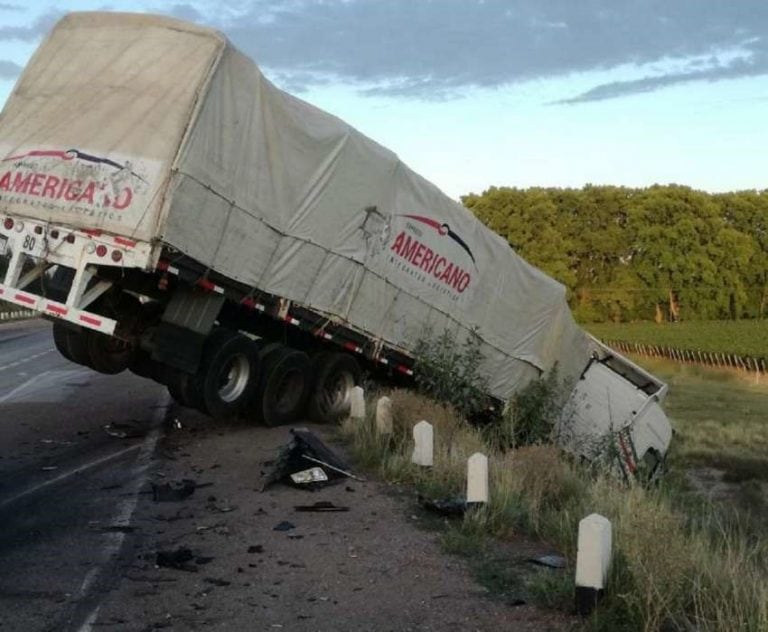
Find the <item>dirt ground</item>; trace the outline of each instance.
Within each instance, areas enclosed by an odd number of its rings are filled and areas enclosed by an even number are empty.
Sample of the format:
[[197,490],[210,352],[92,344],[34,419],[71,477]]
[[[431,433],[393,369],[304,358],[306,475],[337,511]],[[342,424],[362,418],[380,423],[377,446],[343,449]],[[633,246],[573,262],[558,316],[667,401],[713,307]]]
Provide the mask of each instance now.
[[[410,496],[373,481],[348,481],[313,492],[278,484],[259,492],[264,462],[271,460],[290,437],[289,429],[217,424],[183,408],[171,413],[182,427],[169,429],[161,445],[151,477],[157,483],[188,478],[199,486],[191,496],[179,502],[153,502],[152,495],[144,493],[134,516],[114,586],[106,594],[91,629],[142,631],[158,629],[185,630],[389,631],[562,630],[570,625],[567,617],[528,605],[509,606],[474,582],[463,560],[439,551],[436,532],[418,527],[421,519]],[[194,557],[184,564],[184,570],[156,566],[158,551],[174,551],[186,547]],[[348,512],[300,513],[293,507],[320,501],[348,507]],[[295,528],[278,532],[274,527],[285,520]],[[326,428],[309,427],[328,438]]]

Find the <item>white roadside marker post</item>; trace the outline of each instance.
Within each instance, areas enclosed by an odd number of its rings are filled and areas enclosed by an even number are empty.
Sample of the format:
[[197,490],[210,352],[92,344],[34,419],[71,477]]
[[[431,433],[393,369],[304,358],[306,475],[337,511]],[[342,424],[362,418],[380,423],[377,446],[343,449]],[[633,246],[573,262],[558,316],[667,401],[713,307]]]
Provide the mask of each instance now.
[[594,513],[581,520],[579,524],[576,567],[576,612],[582,615],[590,614],[602,596],[607,580],[607,576],[611,560],[612,548],[612,527],[610,521],[603,516]]
[[488,465],[488,460],[487,456],[481,453],[475,453],[468,459],[467,466],[467,484],[466,499],[468,504],[477,503],[487,503],[489,498]]
[[414,444],[414,449],[412,457],[412,462],[417,465],[428,467],[433,466],[434,440],[433,426],[424,419],[414,426],[413,430]]
[[352,388],[350,395],[350,417],[358,421],[363,421],[365,418],[365,402],[364,389],[358,385]]
[[383,396],[377,401],[375,422],[377,433],[381,435],[391,435],[393,431],[392,405],[389,397]]

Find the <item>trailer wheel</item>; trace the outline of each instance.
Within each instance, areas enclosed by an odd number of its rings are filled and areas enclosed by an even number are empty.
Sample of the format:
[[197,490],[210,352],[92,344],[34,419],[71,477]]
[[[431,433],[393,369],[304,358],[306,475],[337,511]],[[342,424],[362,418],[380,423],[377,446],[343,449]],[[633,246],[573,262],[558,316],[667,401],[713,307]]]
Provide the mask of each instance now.
[[[248,338],[239,334],[228,336],[218,336],[210,338],[212,343],[215,339],[219,344],[209,346],[205,353],[203,369],[187,383],[187,388],[194,387],[194,392],[202,395],[201,405],[207,413],[216,418],[230,418],[238,415],[245,410],[245,406],[250,402],[259,384],[260,364],[258,346]],[[190,393],[185,389],[187,398]]]
[[106,374],[114,375],[122,372],[130,366],[133,357],[134,349],[126,342],[117,338],[96,332],[89,332],[87,339],[87,345],[91,366],[97,371]]
[[90,336],[90,330],[83,329],[79,331],[67,330],[65,331],[66,348],[69,356],[74,362],[92,369],[95,367],[91,364],[90,355],[88,349],[88,339]]
[[320,354],[313,359],[314,370],[313,379],[308,411],[311,419],[318,422],[329,423],[337,422],[349,413],[351,404],[351,394],[354,387],[360,384],[362,371],[356,360],[349,354],[334,352]]
[[68,328],[60,322],[53,322],[52,333],[55,347],[60,354],[66,359],[72,362],[76,362],[76,361],[69,352],[68,343],[68,336],[70,332]]
[[262,374],[253,402],[252,409],[259,421],[268,426],[273,427],[294,421],[302,415],[305,407],[311,382],[311,373],[309,357],[305,353],[282,346],[267,345],[261,354],[263,359]]

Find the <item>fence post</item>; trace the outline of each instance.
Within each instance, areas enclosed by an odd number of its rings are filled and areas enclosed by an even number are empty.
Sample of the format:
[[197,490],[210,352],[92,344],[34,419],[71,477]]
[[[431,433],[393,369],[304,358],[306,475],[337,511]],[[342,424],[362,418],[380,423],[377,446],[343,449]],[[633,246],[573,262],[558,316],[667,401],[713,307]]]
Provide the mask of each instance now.
[[393,431],[393,422],[391,405],[391,401],[389,397],[383,396],[377,401],[375,423],[378,434],[383,435],[390,435]]
[[603,593],[611,560],[612,546],[612,530],[610,521],[602,515],[594,513],[580,520],[578,534],[576,569],[576,611],[582,615],[588,615],[593,610]]

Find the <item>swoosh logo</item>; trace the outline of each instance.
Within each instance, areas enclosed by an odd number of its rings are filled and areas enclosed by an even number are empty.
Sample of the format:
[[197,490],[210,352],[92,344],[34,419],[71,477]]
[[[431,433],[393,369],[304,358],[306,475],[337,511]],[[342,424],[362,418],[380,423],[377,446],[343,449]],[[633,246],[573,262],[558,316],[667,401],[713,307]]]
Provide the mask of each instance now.
[[450,238],[460,246],[467,254],[475,265],[477,266],[475,258],[471,250],[467,244],[458,234],[451,230],[449,225],[446,223],[441,223],[433,219],[424,216],[409,214],[404,214],[401,216],[414,220],[430,227],[437,231],[442,236],[446,236]]

